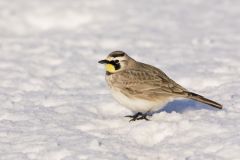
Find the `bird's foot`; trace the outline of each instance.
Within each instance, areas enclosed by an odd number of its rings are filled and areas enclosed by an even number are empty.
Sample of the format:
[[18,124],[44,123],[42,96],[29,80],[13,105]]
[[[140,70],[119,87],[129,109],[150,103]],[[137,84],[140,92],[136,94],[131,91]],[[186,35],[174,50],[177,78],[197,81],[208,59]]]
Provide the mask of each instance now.
[[140,112],[137,113],[133,115],[128,115],[124,117],[128,117],[132,119],[129,121],[133,121],[137,120],[138,117],[142,115],[144,115]]
[[124,116],[127,117],[131,118],[129,122],[135,121],[138,120],[143,120],[144,119],[148,121],[150,120],[147,118],[147,114],[144,114],[140,112],[137,113],[133,115]]
[[146,114],[142,114],[141,116],[136,119],[139,120],[144,120],[148,121],[150,120],[146,117],[149,115]]

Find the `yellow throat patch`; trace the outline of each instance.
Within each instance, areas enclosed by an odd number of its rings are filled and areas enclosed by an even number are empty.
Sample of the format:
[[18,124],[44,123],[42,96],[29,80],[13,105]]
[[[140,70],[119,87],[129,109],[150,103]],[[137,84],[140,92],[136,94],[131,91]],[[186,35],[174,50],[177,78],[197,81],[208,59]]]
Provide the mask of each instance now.
[[114,65],[110,64],[106,64],[105,67],[106,71],[112,73],[114,73],[116,71]]

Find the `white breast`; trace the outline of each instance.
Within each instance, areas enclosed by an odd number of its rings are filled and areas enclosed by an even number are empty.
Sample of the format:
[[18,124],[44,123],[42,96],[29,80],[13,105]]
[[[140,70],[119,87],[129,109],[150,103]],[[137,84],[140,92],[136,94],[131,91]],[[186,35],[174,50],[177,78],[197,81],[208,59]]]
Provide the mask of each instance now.
[[134,98],[130,98],[126,96],[117,89],[111,89],[112,94],[115,99],[121,104],[131,110],[135,112],[140,112],[145,113],[151,111],[155,111],[160,109],[164,107],[164,105],[169,101],[150,101],[142,99]]

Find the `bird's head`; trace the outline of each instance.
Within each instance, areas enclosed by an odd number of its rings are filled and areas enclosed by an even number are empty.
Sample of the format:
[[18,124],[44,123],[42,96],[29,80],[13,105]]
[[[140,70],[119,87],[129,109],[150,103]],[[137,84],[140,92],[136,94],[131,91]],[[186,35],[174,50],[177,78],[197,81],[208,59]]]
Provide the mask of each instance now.
[[105,68],[107,73],[110,74],[112,74],[126,69],[130,61],[133,60],[132,58],[127,55],[127,54],[122,51],[115,51],[111,53],[107,56],[107,58],[106,59],[99,61],[100,62],[98,63],[105,64]]

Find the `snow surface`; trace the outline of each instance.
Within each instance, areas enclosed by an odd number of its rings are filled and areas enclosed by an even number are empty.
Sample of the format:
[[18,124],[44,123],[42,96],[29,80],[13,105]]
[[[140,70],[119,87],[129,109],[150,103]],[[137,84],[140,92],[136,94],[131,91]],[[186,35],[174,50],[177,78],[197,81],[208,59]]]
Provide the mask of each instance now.
[[[0,160],[7,160],[137,160],[208,160],[212,159],[221,160],[240,160],[240,30],[240,1],[222,0],[183,0],[179,1],[163,0],[63,0],[0,0],[0,146]],[[120,105],[113,99],[105,83],[103,67],[96,62],[105,57],[113,50],[123,50],[136,59],[156,66],[162,69],[172,78],[185,87],[225,105],[223,110],[217,110],[193,101],[176,101],[169,104],[160,112],[153,115],[151,121],[139,121],[131,123],[124,116],[132,113]]]

